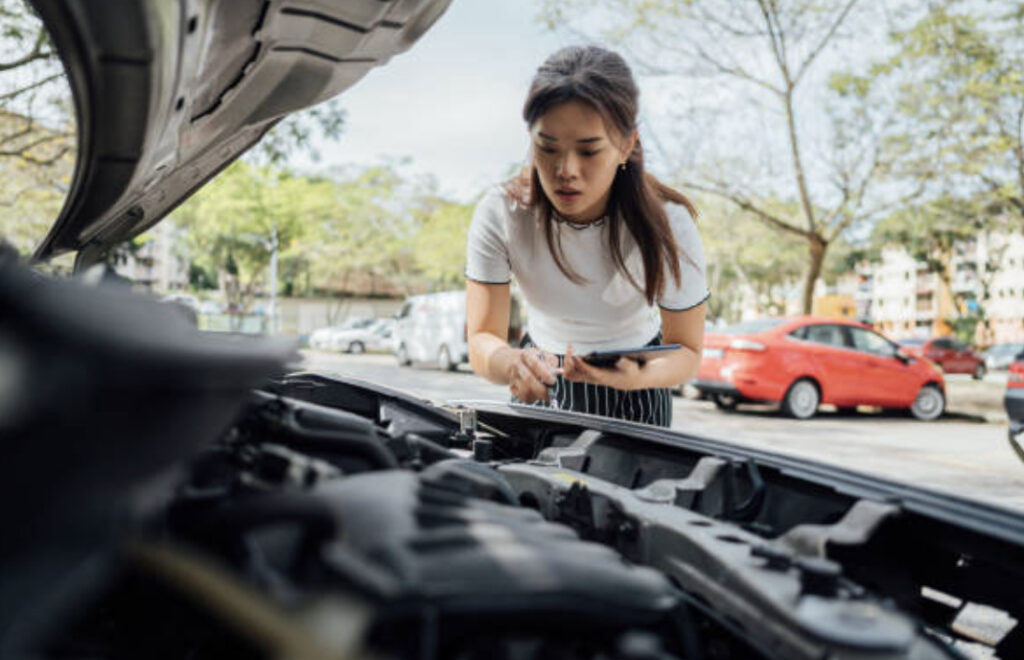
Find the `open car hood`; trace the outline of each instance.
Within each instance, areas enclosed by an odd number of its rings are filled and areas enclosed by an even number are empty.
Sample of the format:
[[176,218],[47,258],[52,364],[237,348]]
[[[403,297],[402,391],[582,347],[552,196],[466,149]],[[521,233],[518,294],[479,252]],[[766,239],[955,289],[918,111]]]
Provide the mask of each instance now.
[[108,249],[145,231],[256,142],[283,116],[333,97],[416,41],[445,11],[451,0],[214,0],[207,2],[144,2],[137,0],[30,0],[47,27],[67,71],[75,101],[80,149],[68,198],[51,231],[35,252],[39,261],[70,251],[79,251],[76,269],[96,262]]

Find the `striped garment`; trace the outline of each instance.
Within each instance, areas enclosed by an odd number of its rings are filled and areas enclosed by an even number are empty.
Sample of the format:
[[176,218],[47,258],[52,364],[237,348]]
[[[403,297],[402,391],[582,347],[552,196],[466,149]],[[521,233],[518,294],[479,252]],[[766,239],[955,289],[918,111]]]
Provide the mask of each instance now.
[[[672,419],[672,396],[670,388],[655,388],[625,391],[606,386],[568,381],[561,375],[557,375],[554,390],[554,397],[557,401],[557,408],[598,415],[670,428]],[[545,407],[551,407],[548,402],[542,401],[525,404],[516,397],[511,396],[512,403]],[[521,348],[536,347],[527,333],[519,344]],[[648,345],[657,345],[661,343],[660,332]],[[564,355],[558,355],[559,366],[563,365]]]

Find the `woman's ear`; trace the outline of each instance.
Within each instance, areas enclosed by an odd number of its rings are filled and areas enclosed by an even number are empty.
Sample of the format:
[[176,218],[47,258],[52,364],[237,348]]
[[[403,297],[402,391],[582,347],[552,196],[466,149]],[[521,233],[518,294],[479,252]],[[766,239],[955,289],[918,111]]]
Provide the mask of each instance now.
[[634,130],[632,134],[629,138],[626,144],[626,149],[624,150],[623,157],[624,160],[628,160],[633,153],[639,141],[639,135],[638,131]]

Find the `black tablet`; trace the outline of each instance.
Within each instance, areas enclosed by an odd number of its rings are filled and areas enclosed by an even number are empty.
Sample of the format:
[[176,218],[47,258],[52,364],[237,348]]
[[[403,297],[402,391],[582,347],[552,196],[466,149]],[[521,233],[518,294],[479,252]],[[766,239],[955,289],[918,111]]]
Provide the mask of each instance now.
[[650,358],[661,352],[682,348],[680,344],[663,344],[661,345],[645,346],[604,351],[597,351],[581,356],[584,361],[593,366],[602,367],[612,367],[622,357],[636,361],[642,365]]

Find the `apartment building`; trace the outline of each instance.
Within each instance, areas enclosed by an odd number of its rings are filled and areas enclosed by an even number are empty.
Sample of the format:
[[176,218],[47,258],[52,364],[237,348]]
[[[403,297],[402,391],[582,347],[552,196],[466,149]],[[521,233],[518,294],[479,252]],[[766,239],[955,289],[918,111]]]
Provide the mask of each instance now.
[[946,321],[957,316],[957,299],[963,307],[963,312],[974,312],[981,305],[989,322],[987,327],[979,325],[975,341],[983,345],[1024,340],[1024,233],[982,235],[957,245],[951,261],[951,278],[948,286],[939,276],[916,262],[902,246],[891,246],[883,249],[881,261],[873,265],[870,319],[879,330],[895,339],[912,336],[946,335],[951,331]]
[[136,287],[160,294],[165,294],[185,289],[188,285],[188,262],[180,253],[181,240],[180,231],[170,222],[163,222],[150,230],[151,240],[142,245],[134,255],[127,255],[123,261],[115,265],[115,271],[120,275],[130,280]]
[[[979,246],[980,257],[977,262],[983,265],[988,263],[996,266],[989,279],[985,309],[989,322],[987,343],[1017,342],[1024,341],[1024,233],[997,235]],[[982,277],[977,266],[972,270],[976,290],[980,290]],[[964,273],[971,273],[971,269],[967,266]]]
[[883,249],[881,261],[873,265],[873,270],[870,314],[868,318],[878,330],[891,337],[897,339],[914,335],[917,327],[917,264],[907,251],[901,247],[892,246]]

